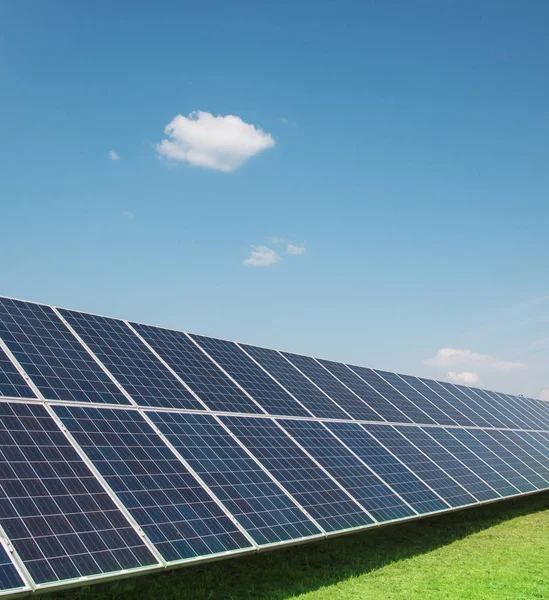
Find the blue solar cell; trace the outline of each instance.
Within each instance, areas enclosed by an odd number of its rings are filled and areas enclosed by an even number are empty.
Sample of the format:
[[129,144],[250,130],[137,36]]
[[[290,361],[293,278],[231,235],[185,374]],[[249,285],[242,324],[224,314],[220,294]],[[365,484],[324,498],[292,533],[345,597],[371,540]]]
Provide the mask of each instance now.
[[505,434],[518,444],[520,443],[522,448],[531,456],[541,464],[545,469],[549,469],[549,453],[547,448],[542,439],[541,439],[531,434],[534,432],[518,431],[514,431],[512,432],[505,432]]
[[296,420],[279,420],[279,422],[290,435],[310,454],[379,522],[394,520],[413,516],[417,513],[392,491],[380,477],[367,467],[346,448],[319,422]]
[[385,420],[391,422],[405,423],[411,421],[408,417],[383,397],[356,374],[346,364],[320,359],[317,360],[340,381],[351,390],[365,403],[371,408],[372,418],[363,420],[380,421]]
[[0,544],[0,592],[12,591],[26,587],[13,563],[11,561],[5,549]]
[[486,462],[520,492],[525,492],[532,491],[536,488],[532,484],[510,465],[477,439],[468,430],[453,428],[450,433],[460,441],[478,456]]
[[246,351],[272,375],[296,398],[316,417],[335,418],[348,418],[347,414],[340,409],[331,399],[314,385],[277,351],[240,344]]
[[[317,361],[312,357],[283,352],[284,356],[303,373],[335,401],[343,410],[356,419],[372,421],[380,421],[380,416],[375,413],[368,404],[347,388]],[[338,414],[333,413],[333,418],[340,418]]]
[[500,402],[506,406],[509,412],[518,424],[518,428],[533,429],[543,429],[546,427],[546,423],[540,418],[535,406],[528,401],[528,399],[523,399],[523,402],[518,402],[518,399],[503,393],[487,392],[489,395],[493,395],[500,399]]
[[545,489],[545,481],[537,472],[532,469],[517,456],[516,451],[517,447],[504,437],[496,440],[487,430],[471,429],[467,431],[486,446],[499,457],[524,477],[533,485],[534,489]]
[[94,315],[65,310],[60,310],[62,315],[110,372],[139,405],[188,409],[204,409],[203,405],[192,395],[131,330],[123,321]]
[[[499,494],[478,476],[458,460],[451,451],[453,446],[447,449],[438,443],[423,430],[418,427],[396,427],[396,429],[437,464],[442,469],[462,486],[466,490],[479,501],[485,501],[497,498]],[[456,439],[455,446],[459,444]]]
[[306,537],[322,533],[291,499],[258,465],[213,416],[201,414],[177,414],[165,412],[148,413],[155,424],[238,521],[259,545]]
[[527,443],[517,432],[507,430],[505,431],[493,431],[489,432],[491,436],[500,441],[506,438],[514,445],[514,452],[522,461],[539,474],[543,481],[542,487],[545,488],[549,487],[549,468],[545,465],[547,461],[545,456],[538,451],[532,446]]
[[419,409],[402,394],[388,383],[379,375],[373,370],[368,368],[349,365],[352,370],[372,387],[381,395],[389,401],[408,417],[410,421],[417,423],[435,423],[431,418]]
[[481,414],[493,427],[502,427],[513,426],[511,422],[507,422],[506,417],[499,411],[497,406],[495,406],[494,401],[477,388],[473,388],[456,384],[451,384],[454,388],[458,390],[464,395],[470,398],[474,405],[475,410]]
[[268,375],[233,342],[192,334],[191,337],[240,385],[261,405],[266,412],[273,415],[310,416],[308,412],[275,381]]
[[329,532],[339,531],[372,524],[373,520],[361,509],[359,505],[348,497],[325,472],[298,447],[271,419],[247,417],[225,416],[220,418],[255,456],[325,530]]
[[425,422],[425,415],[427,416],[428,422],[432,422],[440,424],[454,425],[455,423],[444,411],[440,409],[436,403],[432,403],[428,397],[419,392],[405,381],[397,374],[378,370],[377,370],[375,372],[379,375],[413,404],[422,412],[417,414],[418,418],[418,423]]
[[166,560],[170,562],[250,548],[251,544],[175,455],[165,444],[138,412],[134,410],[97,409],[89,407],[54,407],[57,414],[118,497]]
[[70,400],[86,402],[129,404],[129,402],[57,316],[51,308],[47,306],[0,298],[0,335],[18,361],[34,383],[46,398],[53,400]]
[[454,429],[448,430],[440,428],[425,428],[423,431],[433,438],[438,442],[454,456],[465,465],[499,494],[503,496],[515,495],[521,493],[488,464],[484,461],[458,439],[452,435]]
[[405,464],[401,462],[375,439],[358,423],[326,422],[326,426],[337,435],[340,440],[344,443],[366,463],[419,513],[423,514],[446,509],[450,506],[445,502],[423,483]]
[[211,410],[242,413],[262,413],[261,409],[202,352],[183,332],[132,323],[132,325],[177,374],[207,405]]
[[443,384],[445,383],[419,377],[418,379],[426,386],[439,395],[463,415],[469,421],[463,424],[477,426],[488,426],[489,423],[469,407],[469,399],[465,396],[465,402],[455,394],[451,393]]
[[475,498],[465,490],[453,479],[440,469],[436,463],[419,450],[392,426],[372,425],[363,425],[363,427],[394,454],[422,480],[452,507],[462,506],[475,503]]
[[20,398],[35,398],[36,396],[15,367],[2,348],[0,348],[0,396]]
[[36,583],[43,583],[116,572],[122,570],[158,564],[151,553],[57,426],[43,406],[18,403],[0,403],[0,524]]
[[530,425],[524,420],[522,418],[520,414],[510,407],[508,402],[500,396],[487,390],[483,390],[475,388],[470,388],[471,390],[485,398],[494,411],[497,410],[497,418],[504,423],[504,426],[514,428],[524,428],[529,429]]
[[[472,419],[476,426],[484,427],[488,427],[492,425],[492,419],[485,409],[472,399],[469,395],[465,393],[453,384],[446,382],[438,381],[433,383],[438,385],[440,387],[434,387],[433,389],[438,392],[439,388],[441,387],[460,401],[461,405],[467,407],[467,411],[465,414]],[[427,381],[427,384],[432,387],[431,382]]]
[[446,398],[439,393],[437,393],[422,381],[420,378],[406,375],[399,375],[405,382],[419,392],[442,410],[450,419],[454,424],[463,425],[475,425],[469,418],[459,411],[459,409]]

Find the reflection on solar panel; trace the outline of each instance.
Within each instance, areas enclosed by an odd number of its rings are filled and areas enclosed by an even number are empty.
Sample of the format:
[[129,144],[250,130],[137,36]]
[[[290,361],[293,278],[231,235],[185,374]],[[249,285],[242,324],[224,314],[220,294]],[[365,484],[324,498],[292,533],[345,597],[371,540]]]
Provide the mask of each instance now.
[[42,583],[66,580],[153,565],[157,562],[138,535],[69,442],[42,405],[0,403],[0,471],[2,482],[2,492],[0,498],[0,524],[36,583]]
[[30,388],[2,348],[0,346],[0,396],[22,398],[35,398],[35,395]]
[[250,543],[175,455],[136,411],[128,411],[64,406],[55,408],[56,412],[104,478],[151,540],[167,562],[206,556],[249,547]]
[[50,307],[13,300],[0,298],[0,336],[45,398],[56,400],[67,400],[122,404],[130,404],[127,400],[57,316]]
[[268,475],[213,416],[200,414],[178,414],[159,412],[148,414],[154,423],[186,460],[189,464],[257,543],[261,545],[308,537],[322,533],[292,499]]
[[17,591],[25,588],[25,584],[22,579],[3,546],[0,545],[0,594],[5,591]]
[[549,404],[542,401],[372,369],[0,297],[0,596],[54,589],[250,552],[273,546],[291,544],[549,489]]
[[140,340],[123,321],[64,310],[59,310],[62,315],[110,372],[137,403],[150,406],[173,407],[187,409],[203,409],[204,407]]
[[327,531],[340,531],[372,524],[373,520],[350,496],[346,494],[328,474],[324,471],[271,420],[243,417],[221,417],[222,421],[227,424],[230,429],[312,516]]

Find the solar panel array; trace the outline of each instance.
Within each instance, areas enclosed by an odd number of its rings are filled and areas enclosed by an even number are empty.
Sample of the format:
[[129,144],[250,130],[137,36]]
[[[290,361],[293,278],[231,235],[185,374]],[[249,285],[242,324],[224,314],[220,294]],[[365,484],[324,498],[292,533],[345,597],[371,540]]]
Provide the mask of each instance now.
[[377,370],[0,297],[0,595],[12,595],[87,583],[337,535],[549,489],[549,404],[539,400]]

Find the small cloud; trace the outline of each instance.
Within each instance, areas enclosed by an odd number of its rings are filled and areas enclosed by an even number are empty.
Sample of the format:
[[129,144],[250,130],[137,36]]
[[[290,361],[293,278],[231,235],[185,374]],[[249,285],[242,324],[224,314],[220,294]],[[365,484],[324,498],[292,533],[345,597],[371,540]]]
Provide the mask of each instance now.
[[476,353],[470,350],[466,349],[441,348],[434,357],[424,360],[423,363],[430,366],[437,367],[462,366],[476,366],[483,367],[490,370],[500,372],[507,372],[521,370],[528,367],[527,363],[507,361],[504,361],[488,355]]
[[273,250],[265,246],[252,246],[252,249],[248,258],[243,261],[243,264],[260,267],[266,267],[271,266],[281,260],[280,256]]
[[118,154],[113,150],[112,150],[109,152],[109,156],[110,160],[115,162],[120,161],[120,158]]
[[286,254],[295,255],[301,255],[305,253],[305,247],[304,245],[300,245],[288,244],[286,248]]
[[297,123],[285,117],[281,117],[283,118],[279,118],[279,122],[285,125],[287,125],[295,127],[297,126]]
[[549,386],[548,388],[542,389],[539,396],[541,400],[548,401],[549,403]]
[[474,372],[469,372],[467,371],[459,372],[452,371],[447,373],[449,377],[454,383],[458,383],[468,385],[473,385],[479,382],[480,378],[478,374]]
[[244,122],[240,117],[234,115],[216,116],[204,111],[193,111],[186,117],[179,113],[165,128],[166,137],[156,146],[159,156],[168,159],[185,162],[191,165],[221,171],[227,173],[234,171],[250,158],[275,145],[274,138],[260,128]]
[[122,216],[129,220],[134,220],[134,215],[131,211],[127,210],[124,210],[122,214]]

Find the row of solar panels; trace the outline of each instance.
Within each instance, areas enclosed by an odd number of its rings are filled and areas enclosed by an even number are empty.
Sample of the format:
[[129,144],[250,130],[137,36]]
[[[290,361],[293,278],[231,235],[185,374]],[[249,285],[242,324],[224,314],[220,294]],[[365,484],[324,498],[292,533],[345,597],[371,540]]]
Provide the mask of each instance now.
[[252,551],[278,544],[294,543],[547,489],[549,485],[549,433],[471,428],[431,427],[225,415],[91,406],[2,400],[0,404],[0,537],[0,588],[10,593],[90,581]]
[[[549,430],[549,404],[537,400],[329,361],[113,319],[0,297],[0,335],[5,349],[0,348],[0,396],[111,404],[235,413],[400,423]],[[34,383],[32,391],[20,374],[21,366]],[[15,358],[20,368],[16,368],[8,354]]]

